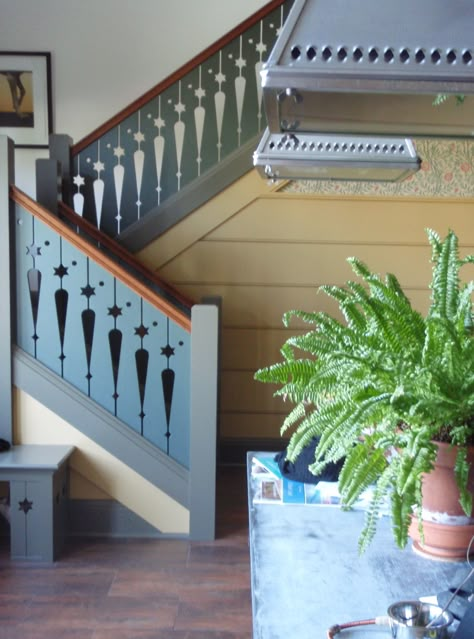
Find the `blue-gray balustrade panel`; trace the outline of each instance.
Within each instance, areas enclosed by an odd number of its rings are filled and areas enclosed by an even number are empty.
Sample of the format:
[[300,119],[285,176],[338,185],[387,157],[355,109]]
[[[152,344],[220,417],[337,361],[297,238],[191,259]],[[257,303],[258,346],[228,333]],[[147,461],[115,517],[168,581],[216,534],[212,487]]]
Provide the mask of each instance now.
[[264,129],[266,123],[262,102],[260,71],[272,48],[290,8],[291,2],[287,2],[198,66],[84,150],[74,158],[74,210],[110,236],[115,236],[195,180]]
[[16,212],[17,340],[19,346],[184,466],[189,467],[190,381],[190,334],[40,221],[18,206]]

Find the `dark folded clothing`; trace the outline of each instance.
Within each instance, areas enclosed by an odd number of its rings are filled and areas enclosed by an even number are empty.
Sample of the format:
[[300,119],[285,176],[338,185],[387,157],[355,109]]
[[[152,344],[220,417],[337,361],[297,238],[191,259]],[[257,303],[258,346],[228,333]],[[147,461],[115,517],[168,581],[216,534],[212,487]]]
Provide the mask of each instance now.
[[0,452],[2,452],[6,451],[10,449],[10,443],[6,440],[2,438],[0,438]]
[[294,481],[311,484],[315,484],[321,481],[337,482],[340,471],[344,462],[344,458],[335,463],[329,462],[321,474],[315,475],[307,468],[315,461],[315,449],[319,441],[319,438],[313,438],[309,445],[302,450],[295,462],[290,462],[287,458],[287,449],[280,452],[275,455],[275,462],[276,460],[283,476]]

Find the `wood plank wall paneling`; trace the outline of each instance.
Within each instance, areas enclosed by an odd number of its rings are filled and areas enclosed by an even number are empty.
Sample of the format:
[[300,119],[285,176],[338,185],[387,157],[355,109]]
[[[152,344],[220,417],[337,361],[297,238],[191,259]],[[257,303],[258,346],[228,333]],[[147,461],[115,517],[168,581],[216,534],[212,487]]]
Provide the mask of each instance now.
[[165,233],[145,247],[137,256],[140,260],[151,268],[158,269],[174,259],[181,251],[185,250],[225,223],[235,215],[239,215],[252,202],[263,195],[278,190],[285,182],[274,184],[262,179],[256,171],[250,171],[198,209],[180,223],[173,226]]
[[395,198],[348,196],[334,197],[292,193],[278,193],[267,196],[262,196],[208,236],[208,239],[222,240],[239,239],[290,241],[295,240],[326,242],[341,244],[425,244],[426,237],[424,231],[427,226],[437,229],[441,233],[450,225],[466,243],[470,232],[472,241],[471,217],[474,212],[474,203],[473,199]]
[[[442,236],[452,227],[459,236],[463,253],[474,252],[474,201],[470,199],[387,198],[350,196],[322,196],[297,193],[263,193],[256,199],[254,193],[244,206],[245,198],[240,199],[241,209],[220,220],[214,229],[186,231],[193,240],[159,270],[161,276],[195,299],[211,295],[221,296],[223,301],[223,319],[220,434],[226,438],[278,438],[281,424],[290,407],[272,396],[274,388],[255,382],[253,376],[254,370],[280,360],[279,348],[288,335],[305,329],[301,322],[294,322],[290,329],[284,329],[281,319],[287,309],[321,310],[338,314],[336,304],[324,295],[316,293],[316,286],[325,283],[343,284],[352,274],[345,258],[352,255],[359,257],[380,273],[395,272],[416,308],[424,312],[429,302],[430,252],[425,233],[425,227],[435,228]],[[205,216],[201,210],[194,222],[201,224]],[[182,223],[192,226],[194,215]],[[474,268],[465,274],[474,277]],[[221,193],[220,206],[226,200]]]
[[[282,343],[287,337],[289,331],[283,327],[274,329],[253,327],[224,327],[222,337],[222,348],[221,365],[224,370],[239,371],[254,370],[255,366],[261,367],[275,361],[281,357],[280,350]],[[303,333],[306,330],[296,330],[292,329],[290,334]]]
[[222,412],[221,417],[222,422],[221,429],[221,439],[228,441],[239,440],[237,439],[249,440],[257,438],[267,440],[276,440],[280,441],[280,429],[288,411],[283,412],[251,413],[245,412]]
[[239,240],[237,241],[202,241],[194,245],[179,258],[161,271],[161,275],[168,280],[172,277],[175,285],[179,285],[196,282],[196,274],[200,273],[198,283],[237,286],[271,286],[315,288],[322,284],[342,284],[352,277],[352,271],[345,258],[355,255],[381,274],[386,271],[396,273],[403,287],[423,288],[430,279],[430,248],[425,245],[393,245],[361,244],[357,246],[346,244],[326,244],[316,241],[259,242]]
[[[293,285],[285,286],[274,284],[254,286],[244,285],[234,286],[211,284],[197,284],[179,286],[186,294],[195,295],[197,300],[202,296],[220,295],[225,302],[223,309],[223,319],[225,327],[229,326],[236,327],[278,328],[282,326],[282,316],[288,309],[321,310],[334,314],[338,313],[337,305],[331,299],[316,291],[316,286],[298,286]],[[422,310],[426,309],[429,298],[429,293],[427,289],[420,290],[408,289],[407,293],[417,309]],[[290,327],[301,328],[305,325],[294,319]]]

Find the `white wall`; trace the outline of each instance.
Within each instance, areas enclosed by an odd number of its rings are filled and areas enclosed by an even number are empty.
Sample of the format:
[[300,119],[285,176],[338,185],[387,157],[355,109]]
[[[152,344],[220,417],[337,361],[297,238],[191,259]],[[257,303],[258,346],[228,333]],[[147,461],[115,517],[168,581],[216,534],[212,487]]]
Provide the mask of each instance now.
[[[218,39],[266,4],[268,0],[240,0],[236,2],[213,0],[0,0],[0,51],[50,51],[52,56],[53,124],[55,132],[68,134],[77,142]],[[34,177],[34,162],[37,157],[47,157],[46,150],[16,150],[16,184],[31,195],[35,196]]]

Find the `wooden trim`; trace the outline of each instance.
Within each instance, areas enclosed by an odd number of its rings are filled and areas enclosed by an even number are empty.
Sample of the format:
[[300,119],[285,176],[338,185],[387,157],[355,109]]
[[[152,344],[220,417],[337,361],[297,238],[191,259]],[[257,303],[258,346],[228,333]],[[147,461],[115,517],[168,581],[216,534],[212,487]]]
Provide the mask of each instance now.
[[293,180],[280,180],[274,189],[261,196],[263,198],[272,199],[277,198],[291,200],[289,199],[310,200],[343,200],[366,201],[371,202],[378,201],[382,203],[389,202],[416,202],[452,204],[474,204],[474,196],[462,196],[458,197],[450,196],[446,197],[441,194],[437,195],[421,194],[410,193],[406,194],[385,194],[381,192],[370,194],[363,194],[346,192],[322,193],[317,191],[317,181],[315,181],[314,191],[281,190]]
[[76,155],[91,144],[102,137],[106,133],[141,108],[147,103],[184,77],[188,73],[220,50],[234,39],[242,34],[253,26],[275,9],[284,4],[285,0],[272,0],[258,11],[182,66],[177,70],[119,112],[103,124],[72,146],[72,154]]
[[172,297],[190,313],[195,301],[185,296],[176,289],[158,277],[154,271],[147,267],[137,259],[125,248],[115,240],[101,231],[91,223],[85,219],[79,216],[69,207],[64,202],[58,202],[59,213],[73,224],[80,227],[83,230],[92,238],[106,248],[140,274],[155,284]]
[[[98,248],[92,245],[72,229],[64,225],[61,221],[15,186],[10,186],[10,195],[13,200],[97,263],[141,297],[166,315],[184,329],[191,333],[191,320],[186,313],[178,309],[172,304],[155,293],[146,285],[139,281],[111,258],[106,255]],[[104,235],[70,210],[64,205],[60,206],[61,213],[70,219],[70,215],[75,216],[71,219],[75,225],[79,226],[91,234],[93,238],[112,251],[119,259],[124,260],[134,269],[171,294],[189,309],[194,304],[160,281],[154,273],[129,256],[125,251],[117,248],[117,243]]]

